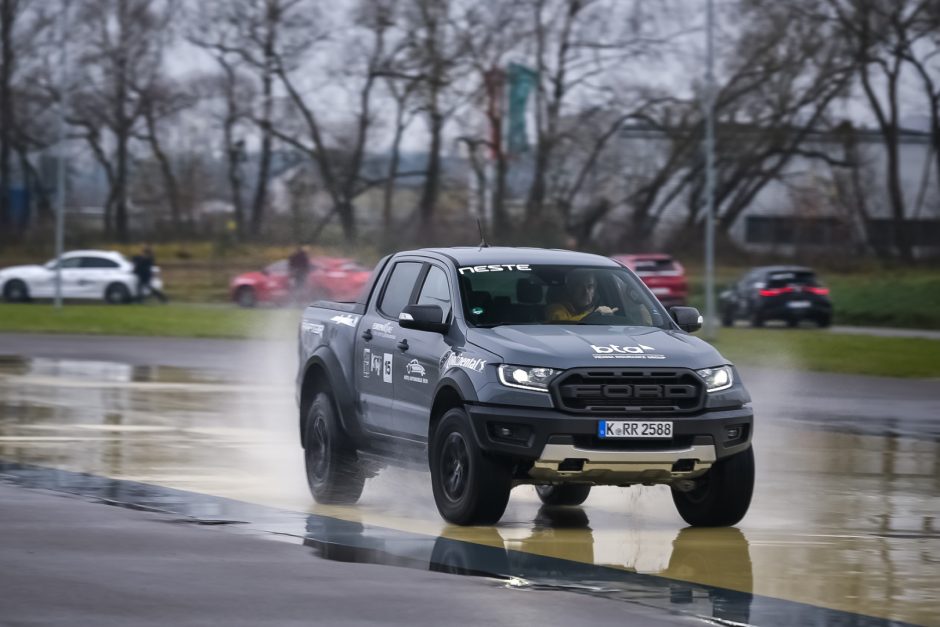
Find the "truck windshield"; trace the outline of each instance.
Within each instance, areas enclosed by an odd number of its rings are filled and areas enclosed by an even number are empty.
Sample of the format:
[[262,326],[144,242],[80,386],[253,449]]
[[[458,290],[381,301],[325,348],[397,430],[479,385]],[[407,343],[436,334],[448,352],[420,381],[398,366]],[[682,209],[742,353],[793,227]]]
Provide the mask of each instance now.
[[644,326],[668,329],[672,326],[661,306],[636,277],[623,268],[550,265],[511,264],[492,264],[458,268],[466,320],[475,327],[490,327],[503,325],[542,324]]

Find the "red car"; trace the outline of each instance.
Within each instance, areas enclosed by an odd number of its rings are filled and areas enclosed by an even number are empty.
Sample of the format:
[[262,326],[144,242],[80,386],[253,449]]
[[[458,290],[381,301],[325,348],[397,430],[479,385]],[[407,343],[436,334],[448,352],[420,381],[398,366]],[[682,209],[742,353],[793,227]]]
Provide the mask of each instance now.
[[[354,301],[367,283],[372,271],[351,258],[311,257],[306,293],[301,296],[302,303],[320,299],[343,301]],[[244,307],[252,307],[259,303],[286,304],[292,301],[287,260],[281,260],[270,264],[260,271],[249,272],[236,276],[230,283],[230,296],[233,301]]]
[[688,294],[688,284],[683,266],[669,255],[665,254],[638,254],[634,255],[618,255],[611,258],[633,270],[651,290],[665,307],[686,305]]

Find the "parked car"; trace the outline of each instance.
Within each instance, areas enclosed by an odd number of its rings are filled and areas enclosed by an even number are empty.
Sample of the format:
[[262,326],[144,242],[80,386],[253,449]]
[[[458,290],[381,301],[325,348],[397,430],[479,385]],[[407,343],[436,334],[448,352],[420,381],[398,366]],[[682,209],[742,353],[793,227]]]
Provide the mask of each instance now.
[[683,266],[669,254],[637,254],[635,255],[618,255],[611,258],[633,270],[651,290],[665,307],[686,305],[688,294],[688,283]]
[[829,327],[832,319],[832,305],[829,295],[829,289],[820,283],[815,272],[811,268],[798,266],[769,266],[755,268],[749,271],[738,281],[720,295],[719,308],[724,326],[732,326],[737,319],[746,319],[754,326],[762,326],[767,320],[782,320],[794,328],[803,320],[810,320],[822,327]]
[[[133,272],[134,264],[118,252],[98,250],[78,250],[65,253],[58,259],[54,259],[42,265],[23,265],[0,269],[0,292],[6,302],[25,302],[38,298],[51,298],[55,296],[55,279],[57,266],[61,266],[62,296],[69,299],[101,299],[109,303],[128,303],[137,293],[137,278]],[[154,266],[151,284],[158,290],[164,290],[159,268]]]
[[[307,288],[301,299],[306,302],[324,298],[339,301],[354,301],[368,281],[372,271],[353,259],[346,258],[324,257],[311,257],[307,284]],[[287,260],[281,260],[270,264],[261,270],[245,273],[234,277],[230,283],[230,297],[236,303],[245,307],[252,307],[259,303],[286,304],[292,300],[289,270]]]

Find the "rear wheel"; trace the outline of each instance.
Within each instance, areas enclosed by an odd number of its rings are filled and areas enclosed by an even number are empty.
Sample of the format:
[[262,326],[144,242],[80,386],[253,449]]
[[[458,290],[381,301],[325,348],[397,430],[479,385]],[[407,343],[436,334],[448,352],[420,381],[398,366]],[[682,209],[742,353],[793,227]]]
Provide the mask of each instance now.
[[672,488],[673,500],[680,515],[689,525],[696,526],[716,527],[734,525],[742,519],[748,510],[752,495],[755,473],[753,448],[716,462],[707,473],[696,481],[696,487],[690,491],[685,492]]
[[820,317],[819,317],[817,321],[820,328],[828,328],[831,324],[831,315],[825,315]]
[[721,322],[724,327],[729,327],[733,326],[734,322],[734,317],[732,308],[729,305],[722,310]]
[[445,413],[433,434],[429,451],[429,458],[434,498],[440,514],[448,521],[458,525],[491,524],[497,522],[505,511],[511,488],[511,471],[508,465],[501,460],[487,456],[479,447],[469,425],[469,419],[463,409],[455,408]]
[[750,319],[752,327],[760,327],[764,326],[764,319],[762,315],[761,315],[759,311],[754,311],[751,315]]
[[106,288],[105,295],[105,302],[112,304],[121,304],[128,303],[131,298],[130,292],[126,285],[119,283],[113,283]]
[[562,485],[557,485],[537,486],[536,490],[541,501],[546,505],[566,505],[570,506],[581,505],[586,500],[590,493],[591,489],[591,485],[587,484],[566,484]]
[[22,280],[16,279],[12,279],[5,284],[3,291],[3,295],[6,302],[27,302],[29,299],[29,292],[27,286]]
[[305,461],[308,486],[313,497],[318,503],[331,504],[349,504],[357,502],[361,495],[366,477],[354,449],[347,441],[340,427],[330,395],[322,391],[314,398],[307,415],[305,445]]

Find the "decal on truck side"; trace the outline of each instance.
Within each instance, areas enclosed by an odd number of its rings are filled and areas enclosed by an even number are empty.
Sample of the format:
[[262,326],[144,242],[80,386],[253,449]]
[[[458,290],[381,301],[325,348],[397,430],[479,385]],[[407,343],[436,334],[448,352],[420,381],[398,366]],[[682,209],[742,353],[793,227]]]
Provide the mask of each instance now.
[[341,325],[355,327],[358,321],[358,316],[351,315],[347,314],[339,314],[341,315],[336,315],[331,318],[331,321]]

